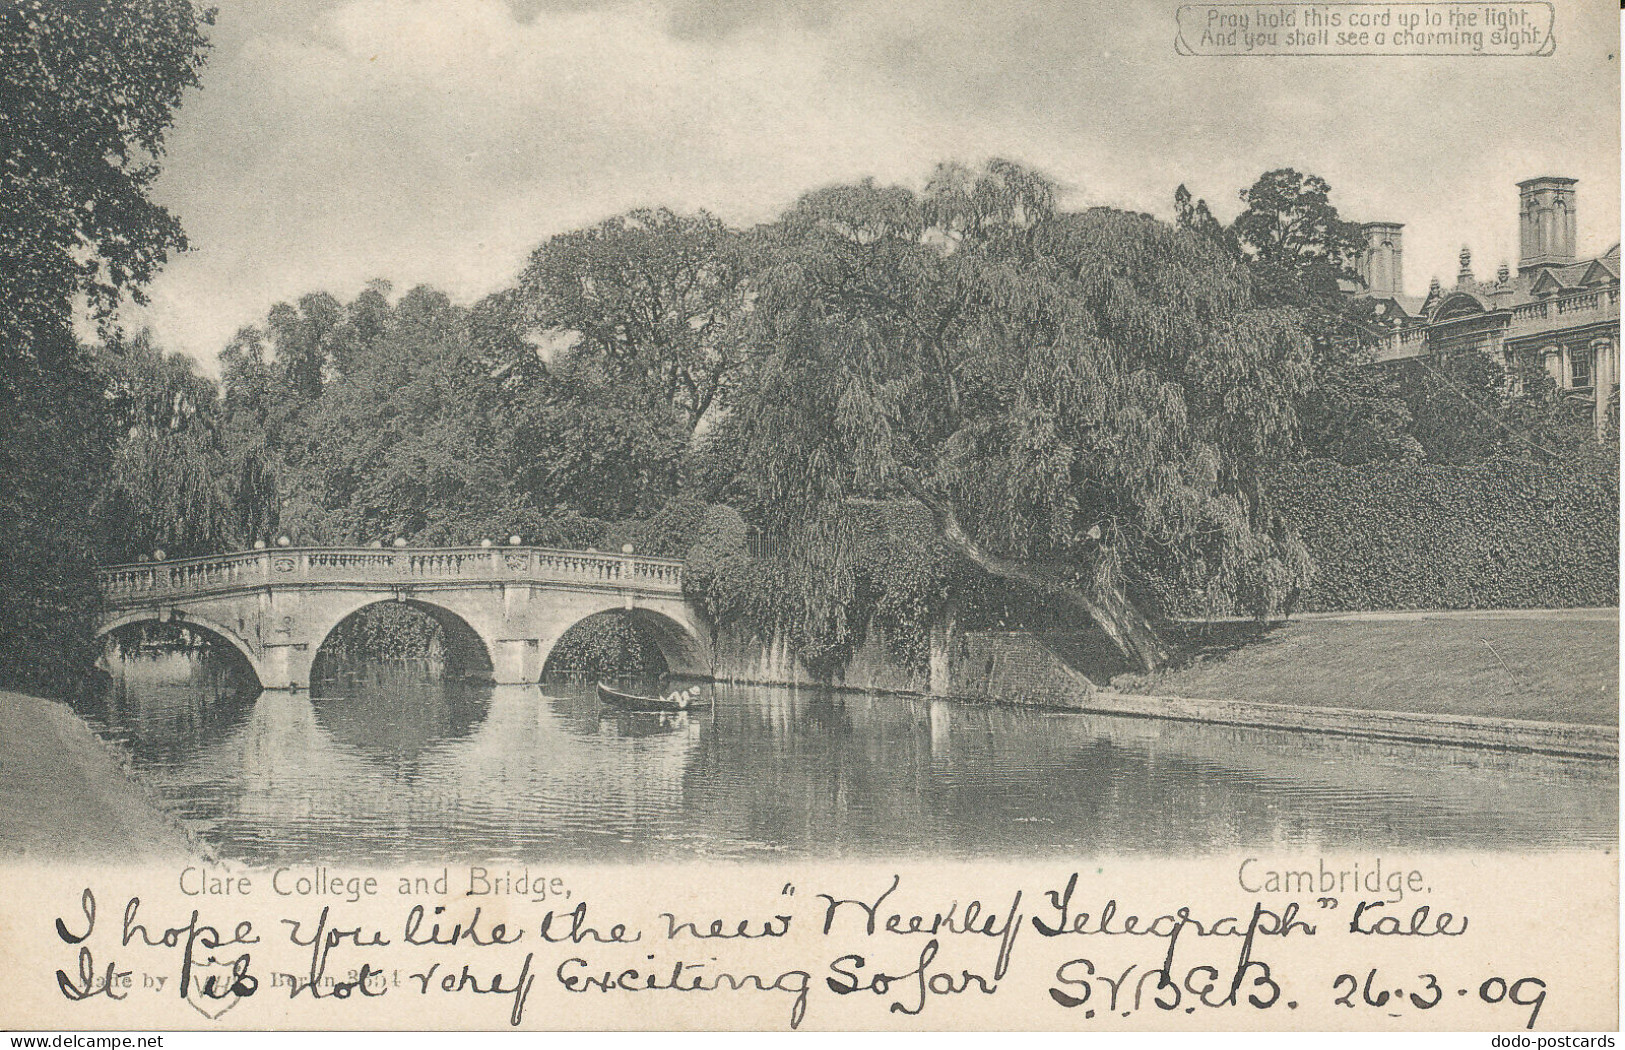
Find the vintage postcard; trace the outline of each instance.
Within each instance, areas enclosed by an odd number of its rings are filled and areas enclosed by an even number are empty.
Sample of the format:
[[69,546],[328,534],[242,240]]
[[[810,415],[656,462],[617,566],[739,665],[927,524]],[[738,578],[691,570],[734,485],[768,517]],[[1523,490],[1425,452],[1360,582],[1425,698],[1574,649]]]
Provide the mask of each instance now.
[[1619,1023],[1620,21],[1596,0],[1197,3],[1090,0],[4,0],[0,24],[0,1023],[15,1046],[75,1046],[69,1032],[658,1030],[1499,1033],[1497,1046],[1608,1046]]

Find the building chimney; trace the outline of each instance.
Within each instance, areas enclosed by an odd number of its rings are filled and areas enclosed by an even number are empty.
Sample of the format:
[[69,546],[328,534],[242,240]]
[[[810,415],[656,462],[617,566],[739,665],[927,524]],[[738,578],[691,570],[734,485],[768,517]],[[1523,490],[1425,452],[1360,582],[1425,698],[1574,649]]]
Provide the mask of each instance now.
[[1403,224],[1386,222],[1368,222],[1360,226],[1366,241],[1366,247],[1359,260],[1358,272],[1366,284],[1368,294],[1383,296],[1399,295],[1403,293],[1402,250],[1402,234]]
[[1576,180],[1571,178],[1546,176],[1520,182],[1520,274],[1545,266],[1568,265],[1576,260]]

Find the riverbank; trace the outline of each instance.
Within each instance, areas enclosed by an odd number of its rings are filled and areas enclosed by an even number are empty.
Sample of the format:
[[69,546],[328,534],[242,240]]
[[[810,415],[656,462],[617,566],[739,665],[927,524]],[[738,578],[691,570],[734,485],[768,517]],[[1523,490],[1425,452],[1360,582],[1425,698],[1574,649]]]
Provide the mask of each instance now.
[[971,703],[1021,706],[1606,759],[1618,761],[1619,665],[1619,610],[1612,608],[1318,613],[1265,625],[1253,620],[1183,621],[1175,626],[1182,648],[1195,654],[1177,667],[1152,675],[1112,673],[1113,654],[1102,652],[1102,639],[1062,632],[972,631],[956,636],[939,650],[934,636],[929,674],[900,669],[874,632],[839,675],[822,680],[801,666],[783,641],[718,647],[718,681],[768,685],[821,685],[845,691],[893,693]]
[[1412,714],[1526,720],[1600,726],[1618,726],[1619,618],[1616,610],[1468,613],[1408,613],[1327,615],[1289,621],[1243,647],[1203,651],[1190,665],[1153,675],[1118,675],[1111,684],[1119,691],[1286,705],[1408,712]]
[[1065,707],[1093,712],[1151,716],[1618,759],[1618,609],[1320,615],[1279,625],[1245,647],[1204,651],[1191,665],[1152,675],[1119,675],[1113,690]]
[[205,851],[121,765],[117,757],[67,704],[0,690],[0,842],[6,859],[72,860],[110,862],[168,860],[200,856]]
[[1469,747],[1611,761],[1618,761],[1618,727],[1465,716],[1189,698],[1164,694],[1150,695],[1102,691],[1086,698],[1069,698],[1052,706],[1079,712],[1315,733],[1424,744]]

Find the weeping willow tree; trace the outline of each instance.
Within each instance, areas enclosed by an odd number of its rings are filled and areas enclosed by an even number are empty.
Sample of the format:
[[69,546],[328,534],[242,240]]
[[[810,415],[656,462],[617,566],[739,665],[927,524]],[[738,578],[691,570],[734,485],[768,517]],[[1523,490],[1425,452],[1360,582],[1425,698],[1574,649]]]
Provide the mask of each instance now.
[[921,193],[867,182],[812,192],[763,234],[769,263],[759,275],[752,319],[765,360],[739,400],[737,418],[770,529],[808,570],[807,616],[838,621],[852,606],[848,507],[859,497],[905,497],[924,506],[946,548],[983,573],[1030,589],[1098,624],[1130,661],[1151,670],[1171,655],[1153,621],[1174,609],[1263,614],[1289,603],[1310,569],[1303,546],[1271,509],[1261,478],[1264,463],[1290,449],[1297,429],[1292,400],[1308,377],[1310,347],[1293,310],[1259,306],[1243,267],[1205,239],[1148,217],[1104,209],[1063,213],[1049,181],[1012,163],[995,162],[979,170],[941,166]]
[[145,332],[129,339],[112,338],[98,355],[116,435],[110,463],[98,489],[93,511],[103,562],[129,561],[160,548],[174,558],[246,548],[255,538],[267,539],[278,523],[278,500],[274,458],[261,441],[227,441],[216,383],[197,373],[190,358],[160,351]]

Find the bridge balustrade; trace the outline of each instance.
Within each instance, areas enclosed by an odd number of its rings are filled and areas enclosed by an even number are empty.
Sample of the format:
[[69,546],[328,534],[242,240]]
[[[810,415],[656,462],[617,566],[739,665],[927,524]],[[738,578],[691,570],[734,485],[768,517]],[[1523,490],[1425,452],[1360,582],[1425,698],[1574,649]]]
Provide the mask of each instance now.
[[206,593],[261,586],[332,583],[505,582],[534,582],[625,587],[680,596],[682,589],[682,564],[674,559],[530,547],[382,549],[370,548],[283,548],[148,564],[113,566],[97,571],[104,598],[116,604],[148,597]]

